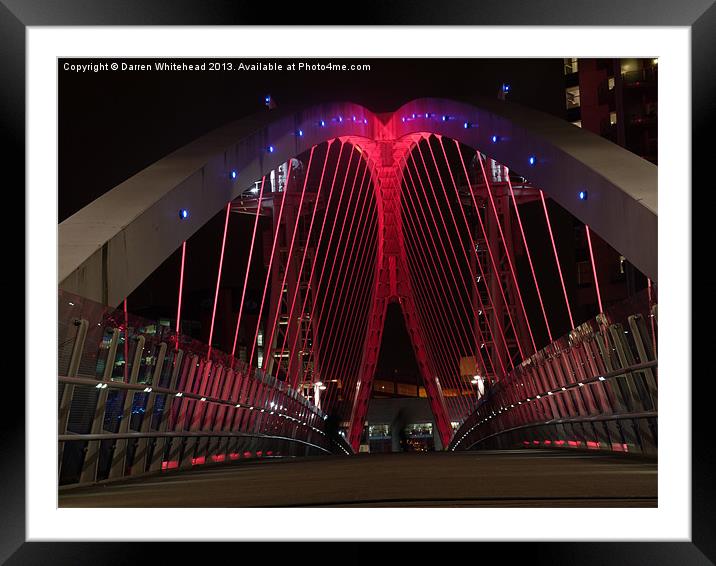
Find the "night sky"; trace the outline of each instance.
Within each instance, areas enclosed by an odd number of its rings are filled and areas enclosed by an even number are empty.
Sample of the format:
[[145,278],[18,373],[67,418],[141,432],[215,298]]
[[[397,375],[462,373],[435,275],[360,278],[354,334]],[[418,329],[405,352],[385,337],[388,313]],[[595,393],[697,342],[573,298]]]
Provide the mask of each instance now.
[[[369,62],[373,68],[369,72],[241,73],[219,72],[120,72],[76,73],[62,70],[63,60],[59,60],[59,189],[58,222],[64,220],[96,198],[165,155],[225,123],[266,110],[262,100],[269,93],[279,105],[345,100],[361,104],[377,112],[391,111],[411,99],[428,96],[470,100],[476,97],[495,97],[503,81],[511,85],[510,101],[564,118],[563,59],[372,59],[368,60],[340,60],[349,63]],[[187,261],[185,287],[186,316],[201,322],[211,310],[223,217],[222,212],[195,234],[187,247],[204,250]],[[175,252],[128,300],[130,311],[143,316],[174,318],[176,307],[176,283],[181,254]],[[390,309],[376,379],[396,374],[415,375],[416,367],[399,309]],[[232,222],[228,238],[229,250],[221,287],[240,287],[247,251],[230,248],[230,242],[249,237],[249,222]],[[262,280],[251,281],[248,301],[260,299]],[[540,210],[530,204],[524,206],[525,223]],[[218,323],[217,340],[224,347],[227,332]],[[567,239],[571,228],[568,221],[561,223]],[[77,64],[89,60],[71,60]],[[263,261],[259,253],[254,261]]]

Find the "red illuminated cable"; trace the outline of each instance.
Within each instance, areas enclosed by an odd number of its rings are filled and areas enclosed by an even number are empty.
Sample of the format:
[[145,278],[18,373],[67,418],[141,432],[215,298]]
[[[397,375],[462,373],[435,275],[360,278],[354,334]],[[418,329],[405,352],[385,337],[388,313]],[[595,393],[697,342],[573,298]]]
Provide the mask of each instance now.
[[[370,308],[371,292],[371,282],[374,274],[370,272],[371,258],[370,246],[366,246],[362,255],[358,272],[366,274],[361,280],[357,273],[354,278],[356,282],[352,296],[345,304],[349,305],[343,310],[349,313],[345,324],[341,325],[342,330],[332,349],[331,361],[333,368],[328,375],[337,379],[345,375],[349,376],[345,381],[347,385],[347,391],[351,391],[357,375],[350,377],[349,369],[355,365],[356,354],[363,349],[356,347],[358,336],[365,333],[369,325],[368,312]],[[366,316],[360,317],[361,305],[368,305],[368,309],[364,309]],[[329,395],[329,400],[333,400],[334,395]],[[359,332],[362,325],[364,327],[363,332]],[[360,362],[358,372],[360,371]]]
[[182,251],[178,297],[177,315],[176,330],[177,337],[176,338],[176,348],[178,348],[179,342],[179,337],[181,329],[181,311],[183,290],[184,274],[185,263],[186,247],[186,239],[182,244]]
[[[314,323],[314,331],[320,333],[320,323],[323,306],[325,305],[325,295],[323,295],[324,300],[320,300],[322,296],[321,293],[323,278],[325,271],[326,265],[331,258],[331,274],[336,264],[336,257],[330,258],[327,256],[332,248],[332,243],[335,229],[339,215],[342,209],[341,204],[346,182],[344,181],[341,191],[341,197],[336,208],[335,218],[326,249],[326,258],[321,267],[321,272],[316,285],[316,299],[314,302],[314,312],[311,316]],[[336,251],[340,249],[340,244],[348,215],[348,211],[353,210],[351,206],[360,167],[362,162],[359,155],[349,196],[347,209],[343,216],[341,227],[337,242]],[[316,352],[319,341],[314,338],[313,345],[310,354],[309,363],[313,362],[313,369],[314,375],[317,375],[319,380],[324,381],[321,360],[316,358]],[[330,390],[326,395],[325,406],[327,410],[333,407],[329,402]],[[367,171],[367,165],[363,170],[363,176],[361,180],[362,187]],[[308,336],[305,337],[302,349],[304,352],[307,344]],[[328,294],[329,287],[326,287],[326,294]],[[349,170],[350,164],[352,157],[349,161]]]
[[[330,321],[326,333],[322,335],[322,350],[326,355],[322,362],[321,374],[331,376],[331,371],[335,371],[338,354],[342,350],[343,340],[346,334],[345,327],[346,314],[349,313],[348,320],[355,320],[356,316],[351,316],[356,310],[357,299],[356,295],[360,287],[358,274],[364,272],[371,263],[371,256],[368,235],[372,234],[377,227],[377,214],[366,215],[369,221],[364,224],[363,237],[355,239],[360,242],[357,253],[353,257],[359,258],[347,264],[345,277],[343,278],[340,290],[334,297],[333,301],[338,305]],[[335,301],[335,297],[340,297],[340,301]],[[348,288],[344,285],[348,281]],[[334,337],[338,335],[338,340]],[[330,347],[330,351],[325,350]]]
[[[351,243],[350,249],[346,246],[342,247],[343,251],[336,277],[340,282],[337,288],[331,286],[331,280],[330,275],[326,288],[326,294],[330,296],[330,303],[326,298],[321,306],[319,324],[323,323],[325,319],[329,321],[324,328],[327,332],[322,332],[322,336],[331,336],[337,319],[336,313],[331,316],[334,305],[341,304],[336,298],[343,297],[347,282],[352,282],[349,272],[355,271],[356,261],[347,265],[345,275],[341,277],[346,258],[354,255],[354,249],[358,249],[358,257],[363,257],[367,236],[370,232],[368,229],[370,225],[368,221],[373,219],[374,215],[365,213],[365,208],[369,201],[370,191],[364,191],[363,200],[359,216],[360,221],[356,227],[356,232],[352,237],[352,229],[354,224],[355,214],[351,220],[351,224],[346,241]],[[329,304],[327,310],[323,309],[325,303]],[[329,295],[327,289],[334,289]],[[334,259],[334,264],[331,269],[332,272],[336,264]],[[323,344],[327,343],[323,339]]]
[[[413,221],[410,209],[406,207],[406,219],[412,227],[412,231],[405,231],[408,242],[412,241],[413,245],[405,248],[414,268],[410,270],[415,280],[413,287],[416,300],[416,308],[420,311],[419,305],[423,304],[424,315],[420,318],[432,324],[423,326],[431,333],[433,343],[439,343],[437,336],[443,336],[442,368],[449,373],[442,377],[447,385],[450,381],[461,390],[461,381],[449,372],[450,364],[445,356],[445,350],[452,349],[452,354],[455,359],[461,358],[461,349],[451,332],[446,331],[449,324],[450,317],[442,306],[445,301],[440,298],[441,292],[436,280],[440,271],[434,261],[435,254],[429,254],[433,268],[433,273],[427,268],[428,263],[426,259],[416,260],[421,254],[413,254],[412,249],[420,250],[428,247],[417,242],[417,235],[424,231],[419,229],[417,222]],[[472,350],[468,341],[464,340],[464,335],[458,333],[462,341],[462,346],[469,354]],[[422,293],[428,295],[429,288],[433,297],[422,299]],[[463,318],[459,316],[463,332],[466,331]],[[477,353],[484,367],[484,360],[479,349]],[[438,311],[442,311],[442,316],[438,315]],[[422,265],[422,272],[417,269]],[[431,341],[426,341],[430,347]],[[443,332],[438,331],[442,326]],[[442,357],[438,355],[433,357]]]
[[[451,297],[456,310],[459,310],[452,293],[445,294],[444,289],[437,282],[440,273],[445,274],[446,270],[439,269],[435,261],[435,256],[440,256],[431,233],[428,230],[422,230],[416,218],[414,219],[409,207],[405,207],[406,220],[412,228],[412,232],[406,229],[406,243],[412,242],[412,247],[406,244],[406,252],[411,260],[414,268],[409,270],[415,279],[413,287],[417,302],[416,307],[423,303],[425,312],[421,318],[426,322],[431,322],[434,327],[438,328],[443,327],[444,332],[432,332],[434,342],[437,335],[447,336],[447,342],[451,343],[455,360],[461,356],[461,349],[451,332],[445,332],[446,326],[451,317],[443,307],[445,297],[441,300],[443,294]],[[468,354],[472,352],[469,340],[464,339],[465,335],[469,335],[470,331],[466,329],[463,317],[458,316],[464,334],[457,333],[462,340],[462,346]],[[427,231],[437,253],[429,255],[425,235]],[[421,295],[421,286],[427,296],[429,288],[432,296],[424,301]],[[422,233],[426,246],[417,241],[417,235]],[[477,354],[481,362],[485,366],[482,354],[478,349]],[[412,254],[413,248],[418,252],[424,250],[423,254]],[[431,274],[427,264],[432,263],[433,269]],[[412,197],[409,190],[406,192],[412,204]],[[443,368],[451,365],[443,360]],[[430,257],[430,262],[426,261],[425,256]],[[442,311],[442,316],[438,315],[438,311]],[[442,319],[444,321],[442,325],[438,321]],[[417,269],[422,266],[422,272]],[[420,262],[415,258],[421,257]],[[424,326],[429,329],[429,324]]]
[[[448,170],[461,214],[470,242],[471,251],[474,256],[482,278],[488,291],[488,299],[491,301],[489,290],[482,266],[476,250],[467,218],[459,193],[456,180],[450,164],[447,155],[441,136],[436,136],[439,141]],[[469,260],[466,255],[471,277],[474,283],[477,297],[480,304],[480,309],[484,314],[488,330],[489,330],[494,344],[496,345],[496,338],[494,330],[490,324],[490,318],[487,314],[487,310],[483,304],[480,292],[477,288],[477,275],[473,270]],[[508,374],[506,368],[496,346],[495,351],[504,375]],[[509,352],[504,332],[498,322],[498,330],[500,331],[506,352]],[[496,375],[496,368],[487,348],[487,353],[490,360],[493,371]],[[471,195],[472,193],[469,177],[466,176],[466,182]],[[462,160],[459,143],[455,140],[456,148]],[[479,216],[479,212],[473,195],[473,202],[476,208],[475,213]],[[480,329],[479,318],[477,324],[479,331]],[[480,341],[485,342],[483,336]]]
[[[328,311],[325,318],[330,321],[326,327],[325,337],[332,337],[338,320],[337,331],[342,327],[346,305],[350,303],[355,294],[356,270],[362,273],[371,262],[371,257],[376,258],[370,252],[370,240],[368,236],[372,234],[377,236],[378,224],[377,212],[374,206],[368,214],[364,213],[366,205],[370,202],[371,190],[364,191],[360,215],[361,221],[357,227],[356,236],[351,239],[352,225],[348,236],[353,244],[350,251],[345,246],[337,273],[337,277],[341,282],[337,292],[332,293]],[[332,376],[331,372],[336,370],[333,364],[335,356],[335,348],[330,352],[326,352],[326,344],[330,344],[330,340],[323,340],[318,348],[326,354],[326,360],[321,362],[321,374]],[[344,260],[349,256],[359,258],[346,265],[346,270],[342,278]],[[351,384],[353,380],[349,378],[343,381],[347,384],[345,391],[352,391]],[[338,305],[335,312],[331,315],[334,304]],[[327,289],[331,288],[330,281]],[[375,238],[372,245],[376,245]],[[349,282],[347,291],[346,282]],[[340,300],[336,297],[345,297]]]
[[[417,257],[423,256],[422,262],[424,275],[423,280],[427,281],[429,286],[433,286],[435,278],[439,277],[440,272],[444,277],[448,270],[438,268],[435,259],[437,257],[447,257],[444,246],[443,247],[443,255],[439,252],[431,231],[427,227],[422,230],[417,219],[417,210],[410,189],[406,193],[412,205],[416,212],[416,218],[414,219],[409,207],[405,207],[406,215],[406,219],[411,225],[416,236],[415,238],[410,238],[413,234],[409,231],[405,231],[408,237],[414,241],[413,247],[419,252],[423,252],[422,254],[418,253]],[[444,300],[440,300],[440,296],[445,295],[451,298],[456,311],[460,312],[460,307],[458,306],[453,293],[445,293],[446,287],[441,290],[435,285],[432,299],[425,303],[430,306],[439,305],[437,310],[442,311],[442,318],[447,325],[450,318],[447,312],[443,307]],[[473,352],[469,339],[465,341],[465,336],[469,336],[473,330],[466,329],[464,320],[462,316],[456,316],[460,321],[464,334],[457,333],[463,340],[463,346],[468,354]],[[417,234],[422,234],[425,241],[425,231],[428,235],[436,252],[435,254],[428,254],[428,246],[417,243]],[[456,351],[456,359],[459,358],[460,348],[451,333],[447,333],[448,340],[453,342],[454,353]],[[412,186],[419,204],[421,203],[417,198],[416,186],[412,178],[412,174],[406,163],[405,166],[411,181]],[[486,366],[485,361],[482,356],[482,352],[478,349],[477,354],[484,368]],[[460,299],[462,303],[462,309],[466,310],[464,299],[460,294]],[[428,263],[432,264],[433,268],[433,274],[429,274]],[[421,205],[422,215],[427,224],[427,217]],[[413,270],[413,276],[419,276],[421,272]],[[416,268],[420,265],[414,258],[413,262]],[[437,313],[433,313],[434,320],[439,320]],[[454,283],[457,284],[454,274],[452,274]],[[455,377],[456,382],[461,384],[461,381]],[[407,246],[406,251],[410,252],[411,248]],[[425,259],[424,255],[429,257],[429,262]],[[443,379],[448,384],[447,378]],[[438,239],[442,246],[442,240]]]
[[526,239],[526,235],[521,221],[521,217],[511,181],[508,168],[505,166],[505,172],[510,193],[513,203],[519,227],[522,237],[534,282],[548,335],[550,344],[553,340],[552,334],[541,293],[531,256],[530,250]]
[[[455,228],[470,276],[473,290],[480,301],[479,292],[477,288],[476,275],[473,270],[470,261],[469,255],[462,240],[455,216],[452,210],[445,186],[430,141],[426,140],[446,201],[452,222]],[[436,136],[440,144],[457,199],[458,204],[462,214],[463,220],[470,242],[471,248],[475,249],[472,239],[466,217],[462,208],[459,195],[452,170],[449,163],[442,140],[441,136]],[[483,344],[485,341],[478,322],[475,330],[480,334],[479,339]],[[475,313],[476,305],[471,301],[472,310],[470,312]],[[482,364],[485,369],[487,367],[482,358]],[[479,336],[475,336],[476,340]],[[494,365],[491,362],[493,369]]]
[[551,241],[555,259],[564,295],[565,302],[569,317],[571,329],[575,327],[564,280],[559,260],[555,241],[552,229],[547,207],[543,191],[539,189],[540,196]]
[[[343,348],[343,343],[347,335],[356,334],[348,331],[344,322],[348,311],[348,321],[357,324],[358,316],[354,316],[356,305],[366,304],[365,315],[369,316],[371,305],[371,281],[376,273],[371,274],[369,267],[374,265],[377,239],[368,237],[371,233],[377,237],[378,223],[377,215],[373,209],[373,214],[365,214],[366,220],[362,232],[364,236],[359,239],[360,243],[356,252],[352,247],[350,254],[354,259],[347,265],[345,274],[342,278],[339,292],[332,294],[331,303],[336,303],[336,309],[327,326],[325,335],[328,339],[321,342],[318,346],[321,361],[320,374],[321,378],[340,379],[345,386],[343,390],[349,392],[353,391],[353,384],[357,382],[358,375],[345,377],[338,369],[339,355]],[[369,278],[360,285],[358,274],[368,272]],[[329,393],[329,402],[332,401],[338,388],[333,388]],[[343,255],[342,260],[348,255],[347,250]],[[367,330],[368,321],[366,317],[365,321]],[[362,288],[362,294],[356,296]],[[335,297],[342,297],[338,302]],[[338,341],[333,337],[338,334]],[[342,265],[339,269],[339,276],[342,269]]]
[[[494,273],[498,283],[498,287],[508,315],[508,319],[512,327],[515,334],[515,339],[520,353],[522,352],[517,335],[517,331],[513,321],[506,297],[503,289],[500,275],[492,251],[484,224],[472,189],[470,184],[469,177],[462,153],[458,152],[460,158],[463,171],[470,189],[470,195],[474,205],[482,234],[485,241],[488,253]],[[498,320],[498,327],[501,332],[509,362],[512,368],[515,368],[514,363],[506,341],[504,329]],[[478,264],[480,268],[482,280],[485,280],[485,286],[489,303],[494,306],[494,302],[481,264],[478,257]]]
[[[317,245],[315,249],[311,270],[307,287],[310,291],[316,267],[323,238],[323,234],[330,207],[336,179],[340,165],[340,160],[345,144],[341,146],[336,167],[330,188]],[[339,209],[343,199],[345,187],[347,181],[355,146],[352,145],[347,164],[346,172],[340,192],[337,207],[334,216],[329,238],[326,248],[326,256],[330,253],[333,236],[337,222]],[[316,331],[315,318],[315,309],[317,297],[313,296],[312,304],[311,321],[312,333]],[[328,256],[322,264],[319,281],[315,288],[315,294],[318,295],[320,286],[321,279]],[[297,354],[302,357],[307,345],[308,331]],[[308,296],[308,292],[304,297],[300,312],[302,317],[305,312]],[[293,343],[289,351],[294,351],[300,338],[297,332]],[[291,365],[295,357],[291,355],[287,369],[288,374],[290,375]],[[300,372],[300,363],[298,369]]]
[[[434,367],[442,369],[443,381],[449,386],[461,392],[463,387],[457,375],[452,375],[450,359],[458,360],[461,356],[460,348],[451,333],[445,330],[447,322],[443,315],[442,322],[434,307],[435,303],[439,304],[441,300],[433,298],[423,299],[422,294],[428,295],[428,291],[422,288],[424,284],[420,284],[417,278],[413,285],[416,307],[416,311],[423,322],[422,327],[427,348],[431,350],[433,359],[440,361],[440,364]],[[413,264],[417,268],[418,260],[410,249],[406,247],[406,252]],[[457,407],[468,402],[460,395],[452,402]],[[431,281],[432,277],[428,276],[424,280]],[[457,410],[462,411],[465,407],[461,407]],[[442,335],[443,340],[439,340]],[[444,329],[441,333],[440,328]],[[457,374],[459,374],[459,365]]]
[[[473,255],[475,256],[476,265],[479,265],[479,259],[475,248],[475,244],[461,199],[453,171],[451,166],[443,143],[442,136],[436,136],[440,145],[444,159],[446,164],[465,229],[469,242],[469,248],[472,252],[467,252],[467,248],[463,245],[463,253],[466,259],[472,282],[475,293],[480,304],[480,308],[484,313],[484,307],[480,293],[477,284],[477,277],[468,256]],[[477,319],[477,330],[480,335],[480,342],[486,342],[480,327],[479,319]],[[496,342],[495,334],[489,324],[489,318],[486,318],[488,328],[493,342]],[[487,353],[494,372],[495,366],[487,348]],[[457,224],[450,208],[452,218],[457,230]],[[500,362],[504,373],[506,373],[502,360],[500,358]],[[449,200],[446,193],[445,195],[449,206]],[[456,143],[457,150],[459,151],[459,144]],[[433,154],[434,161],[436,160]]]
[[278,218],[272,244],[271,252],[264,285],[256,327],[249,357],[248,356],[249,364],[253,360],[258,334],[260,328],[265,300],[269,282],[271,277],[273,261],[275,256],[278,238],[280,231],[278,227],[281,225],[281,220],[283,216],[284,206],[287,199],[291,169],[291,160],[289,160],[286,178],[282,195]]
[[207,359],[208,360],[210,356],[212,347],[212,343],[216,312],[222,271],[225,246],[229,222],[231,207],[231,202],[227,203],[225,221],[220,255],[216,286],[209,336],[208,342]]
[[593,273],[598,303],[599,309],[599,313],[604,313],[603,308],[599,284],[594,256],[589,227],[585,223],[585,228],[586,234],[589,250]]
[[[325,271],[326,264],[328,263],[328,256],[322,264],[320,274],[315,288],[316,294],[313,305],[314,313],[311,315],[315,322],[317,328],[319,323],[322,307],[325,301],[320,301],[321,296],[321,292]],[[340,199],[336,209],[333,226],[329,238],[327,246],[327,253],[330,253],[338,215],[341,209],[341,201]],[[362,162],[359,156],[353,181],[350,191],[348,202],[349,208],[353,197],[359,170]],[[348,215],[346,211],[343,217],[337,243],[339,247],[342,240],[343,233]],[[307,335],[302,346],[304,352],[306,348]],[[364,167],[363,180],[364,178],[368,167]],[[332,269],[335,264],[335,260],[331,262],[331,274]],[[342,188],[341,193],[342,200],[344,190]],[[318,307],[319,300],[321,307]]]
[[241,301],[239,304],[239,315],[236,319],[236,331],[234,334],[234,344],[231,348],[231,364],[234,365],[234,355],[236,352],[236,343],[239,337],[239,328],[241,325],[241,316],[244,311],[244,300],[246,297],[246,291],[249,281],[249,273],[251,270],[251,258],[254,252],[254,246],[256,243],[256,229],[259,223],[259,217],[261,213],[261,203],[264,193],[264,184],[266,181],[266,174],[261,179],[261,187],[259,191],[259,199],[256,205],[256,215],[254,218],[254,228],[251,237],[251,245],[249,248],[249,258],[246,263],[246,272],[244,276],[244,287],[241,292]]
[[516,271],[512,262],[511,255],[512,250],[508,249],[506,239],[498,215],[492,192],[481,155],[478,151],[477,156],[488,193],[489,198],[501,239],[505,250],[505,254],[508,261],[509,269],[514,283],[518,298],[533,348],[535,353],[537,350],[531,326],[526,311],[519,284],[516,278]]
[[[330,300],[323,298],[317,317],[317,325],[322,325],[325,319],[336,320],[330,316],[334,306],[336,297],[341,296],[346,283],[347,277],[340,278],[347,257],[352,254],[354,249],[359,246],[365,236],[369,215],[365,214],[366,205],[368,204],[371,190],[364,190],[359,215],[351,215],[351,220],[346,240],[346,245],[342,246],[339,238],[338,247],[343,250],[338,270],[335,272],[336,260],[332,262],[331,269],[327,280],[325,297],[330,297]],[[331,286],[334,270],[338,281],[340,281],[338,290]],[[368,169],[367,163],[364,172],[364,176]],[[354,223],[357,217],[359,220],[358,224]],[[328,293],[328,289],[333,289],[332,293]],[[354,225],[357,233],[353,234]],[[350,241],[350,250],[347,246]],[[357,236],[360,232],[361,236]],[[328,307],[326,311],[326,304]]]
[[[502,330],[501,326],[499,326],[500,321],[498,321],[498,328],[502,331],[502,335],[506,350],[508,353],[508,357],[510,364],[514,367],[512,361],[510,356],[509,358],[509,349],[507,348],[507,344],[506,339]],[[427,193],[426,191],[419,176],[417,176],[424,193],[427,201],[428,200]],[[443,249],[443,257],[447,257],[447,253],[441,239],[439,237],[438,240],[440,242]],[[488,298],[490,303],[494,304],[492,300],[491,294],[489,291],[489,287],[486,286],[488,293]],[[456,264],[458,262],[456,253],[453,246],[452,249]],[[411,159],[415,168],[417,173],[417,165],[412,155],[411,154]],[[424,166],[424,169],[427,175],[429,175],[424,159],[422,159]],[[431,214],[433,226],[437,226],[437,222],[435,220],[433,215]],[[461,270],[460,272],[463,280],[463,284],[467,285],[467,284]],[[498,286],[503,294],[503,300],[507,303],[506,299],[504,297],[504,293],[499,285]],[[443,219],[443,228],[447,231],[447,226]],[[410,173],[410,169],[407,170],[412,180],[412,174]],[[478,213],[478,218],[481,223],[481,218]],[[481,272],[482,272],[484,278],[484,273],[480,265]],[[499,273],[497,269],[495,269],[496,273]],[[501,361],[501,364],[504,368],[504,365]],[[484,226],[483,228],[483,235],[484,233]],[[480,296],[478,292],[478,299]],[[452,266],[448,263],[449,267]],[[494,263],[494,257],[493,259],[493,265]],[[419,145],[418,150],[420,151]],[[510,317],[510,322],[512,322],[511,319]],[[422,153],[420,157],[422,158]],[[485,312],[485,313],[487,317],[487,313]],[[481,301],[481,297],[479,300]],[[509,315],[509,308],[508,313]]]
[[[328,145],[321,175],[313,209],[300,265],[297,275],[297,282],[290,305],[288,319],[288,327],[292,326],[293,312],[294,314],[296,300],[300,286],[301,276],[303,270],[312,232],[316,214],[319,204],[322,187],[331,147],[335,140],[328,140]],[[287,327],[282,343],[279,360],[283,360],[283,355],[285,351],[286,344],[289,333],[289,328]]]
[[[271,370],[275,364],[280,366],[281,360],[276,364],[273,360],[274,351],[273,350],[273,340],[276,328],[277,328],[280,311],[280,303],[282,294],[285,287],[289,271],[288,266],[290,265],[293,253],[295,240],[298,230],[307,185],[309,177],[314,153],[316,146],[313,146],[310,151],[309,160],[300,197],[299,204],[290,244],[288,250],[288,256],[285,264],[287,267],[284,271],[284,273],[279,291],[279,305],[276,305],[274,320],[270,327],[269,341],[265,342],[266,346],[266,357],[271,357]],[[277,225],[276,230],[280,229]]]

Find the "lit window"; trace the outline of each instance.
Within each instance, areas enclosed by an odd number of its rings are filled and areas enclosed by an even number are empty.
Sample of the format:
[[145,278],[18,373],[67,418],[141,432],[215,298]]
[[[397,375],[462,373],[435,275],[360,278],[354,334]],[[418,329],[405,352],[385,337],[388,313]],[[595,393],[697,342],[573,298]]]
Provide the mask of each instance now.
[[259,346],[263,346],[263,333],[262,329],[259,329],[257,337],[257,345]]
[[610,112],[610,125],[615,125],[617,122],[617,116],[616,112]]
[[581,120],[577,120],[577,121],[571,123],[574,125],[580,128],[582,127],[582,122]]
[[614,77],[609,77],[608,82],[608,86],[609,90],[613,90],[615,86],[615,81]]

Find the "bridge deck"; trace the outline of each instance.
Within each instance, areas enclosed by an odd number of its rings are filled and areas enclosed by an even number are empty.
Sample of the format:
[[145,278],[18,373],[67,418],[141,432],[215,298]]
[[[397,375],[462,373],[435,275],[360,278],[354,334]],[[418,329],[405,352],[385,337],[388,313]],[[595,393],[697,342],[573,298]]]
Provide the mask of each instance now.
[[195,470],[90,487],[60,490],[59,507],[240,507],[339,506],[393,507],[406,506],[428,507],[439,506],[559,507],[655,507],[657,503],[657,460],[618,454],[540,450],[485,452],[375,454],[350,457],[319,457],[290,460],[265,460],[222,465]]

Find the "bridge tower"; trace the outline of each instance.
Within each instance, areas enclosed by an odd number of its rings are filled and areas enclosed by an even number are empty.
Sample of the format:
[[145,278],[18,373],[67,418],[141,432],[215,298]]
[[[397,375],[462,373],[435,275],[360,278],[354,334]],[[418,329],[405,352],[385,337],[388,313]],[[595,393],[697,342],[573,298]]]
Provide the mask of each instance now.
[[400,160],[407,155],[419,136],[408,136],[397,140],[383,140],[360,143],[364,153],[369,159],[375,185],[378,216],[378,242],[375,277],[372,293],[367,333],[358,376],[348,435],[350,443],[357,452],[359,446],[379,354],[388,303],[392,302],[400,305],[421,376],[443,446],[448,446],[452,433],[451,426],[439,380],[428,354],[422,325],[416,305],[409,273],[401,218],[401,171]]

